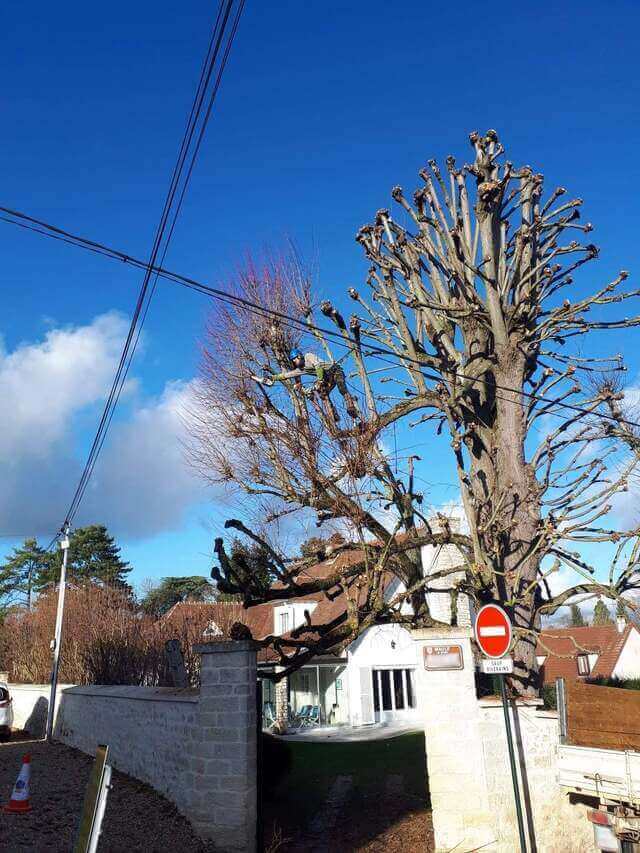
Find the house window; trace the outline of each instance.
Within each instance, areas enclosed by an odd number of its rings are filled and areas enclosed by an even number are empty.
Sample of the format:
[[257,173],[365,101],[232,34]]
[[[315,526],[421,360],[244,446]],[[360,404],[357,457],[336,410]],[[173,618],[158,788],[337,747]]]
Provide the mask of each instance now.
[[415,697],[413,687],[413,670],[407,668],[405,671],[407,695],[407,703],[409,708],[416,708]]
[[581,654],[577,656],[578,667],[578,671],[580,675],[589,675],[590,669],[589,658],[587,654]]
[[286,611],[280,614],[280,634],[282,635],[289,631],[289,613]]
[[409,669],[372,669],[374,711],[399,711],[416,707],[413,679],[413,670]]
[[392,710],[391,691],[390,674],[389,670],[380,670],[381,683],[382,703],[383,710]]
[[395,706],[396,710],[401,710],[405,708],[403,682],[403,671],[398,669],[393,670],[393,682]]

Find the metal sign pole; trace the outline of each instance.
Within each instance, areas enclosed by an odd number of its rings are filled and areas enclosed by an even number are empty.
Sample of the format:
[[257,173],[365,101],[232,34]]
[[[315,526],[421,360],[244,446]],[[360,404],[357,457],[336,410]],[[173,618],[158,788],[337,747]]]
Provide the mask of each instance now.
[[69,546],[69,526],[67,525],[64,531],[64,537],[61,542],[61,549],[64,551],[59,584],[55,631],[55,635],[52,642],[53,656],[53,662],[51,678],[51,688],[47,719],[46,738],[50,743],[53,737],[54,718],[57,686],[64,611],[64,604],[66,584],[66,574]]
[[260,677],[257,679],[256,698],[256,736],[257,740],[256,759],[256,832],[255,847],[256,853],[263,853],[264,849],[264,821],[263,798],[263,774],[264,770],[263,761],[263,752],[264,738],[262,729],[263,699],[262,693],[263,683]]
[[504,715],[510,763],[513,785],[521,849],[522,853],[527,853],[526,840],[524,822],[520,797],[515,754],[505,681],[505,676],[501,674],[499,677]]

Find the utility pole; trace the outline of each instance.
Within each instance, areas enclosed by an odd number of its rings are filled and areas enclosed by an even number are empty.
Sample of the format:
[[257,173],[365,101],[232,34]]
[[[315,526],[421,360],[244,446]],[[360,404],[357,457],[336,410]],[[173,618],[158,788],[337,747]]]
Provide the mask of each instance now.
[[63,552],[63,557],[59,583],[55,631],[55,635],[51,645],[53,652],[53,663],[51,677],[51,690],[48,710],[46,736],[47,741],[51,742],[53,737],[53,730],[59,663],[64,611],[64,602],[66,586],[66,574],[69,545],[69,527],[68,523],[64,526],[63,537],[59,545]]

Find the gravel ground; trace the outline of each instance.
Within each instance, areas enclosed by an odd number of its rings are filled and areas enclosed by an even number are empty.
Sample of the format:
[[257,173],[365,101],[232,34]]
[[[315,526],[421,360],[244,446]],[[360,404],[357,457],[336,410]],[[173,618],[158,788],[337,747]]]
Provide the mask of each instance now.
[[[49,745],[41,741],[19,740],[15,734],[12,743],[0,743],[0,802],[4,806],[8,801],[25,752],[31,752],[31,812],[26,814],[7,814],[0,810],[0,849],[5,853],[67,853],[72,850],[86,787],[93,759],[76,750],[57,744]],[[114,772],[99,847],[100,853],[129,853],[134,850],[149,853],[164,853],[168,850],[190,853],[209,853],[214,849],[198,839],[185,818],[180,815],[172,804],[151,788],[121,773]]]

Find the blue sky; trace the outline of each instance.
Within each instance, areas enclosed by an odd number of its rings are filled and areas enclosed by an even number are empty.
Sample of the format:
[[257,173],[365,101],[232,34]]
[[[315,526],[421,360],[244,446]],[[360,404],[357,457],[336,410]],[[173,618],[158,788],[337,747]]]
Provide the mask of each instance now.
[[[389,202],[389,188],[398,183],[413,190],[418,170],[429,156],[469,158],[468,132],[496,127],[515,162],[525,162],[585,200],[584,218],[593,222],[602,257],[581,280],[585,290],[622,269],[637,270],[637,219],[634,203],[640,191],[637,44],[640,10],[634,2],[541,4],[518,3],[508,10],[471,4],[292,2],[260,3],[248,0],[218,101],[167,260],[170,267],[220,286],[227,282],[241,256],[294,239],[306,256],[317,262],[320,292],[338,299],[348,286],[361,284],[367,265],[353,239],[358,227]],[[46,4],[39,1],[3,9],[3,160],[1,202],[144,257],[148,253],[204,54],[215,5],[197,0],[184,4],[112,1],[107,10],[82,3]],[[0,223],[3,283],[0,321],[5,367],[20,385],[14,442],[4,441],[5,496],[0,490],[0,533],[51,535],[64,515],[86,444],[96,426],[105,387],[140,283],[140,273]],[[167,448],[176,421],[175,402],[194,373],[208,301],[169,283],[160,284],[145,326],[144,340],[93,491],[77,521],[102,520],[114,530],[135,568],[134,580],[167,574],[208,573],[210,546],[226,508],[209,500],[181,468],[179,451]],[[595,343],[602,352],[625,350],[633,382],[640,366],[632,336]],[[420,476],[432,483],[451,482],[451,473],[435,454],[424,462]],[[449,486],[433,486],[428,499],[437,505],[453,497]],[[415,441],[410,434],[397,437],[402,447]]]

